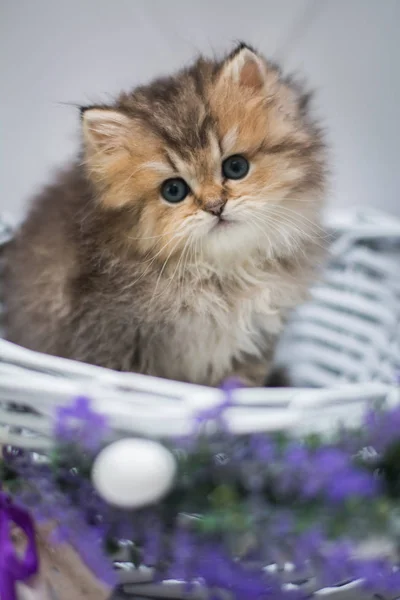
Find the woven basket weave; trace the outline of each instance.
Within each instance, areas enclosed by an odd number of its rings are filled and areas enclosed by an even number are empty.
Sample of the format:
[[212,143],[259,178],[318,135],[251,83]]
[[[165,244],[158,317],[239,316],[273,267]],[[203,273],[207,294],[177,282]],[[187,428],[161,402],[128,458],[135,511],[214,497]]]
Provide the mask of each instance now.
[[331,257],[323,279],[312,291],[312,301],[299,309],[295,315],[282,341],[278,359],[289,367],[292,381],[297,385],[330,386],[342,382],[348,383],[374,381],[393,383],[400,368],[400,221],[372,211],[348,214],[346,219],[335,223],[336,239],[331,246]]
[[[339,422],[356,423],[364,413],[368,403],[378,399],[388,398],[390,403],[397,403],[399,399],[395,383],[400,364],[400,271],[398,267],[400,254],[400,221],[376,212],[354,212],[341,217],[330,218],[329,223],[332,235],[331,257],[323,278],[312,290],[312,300],[296,311],[282,339],[276,361],[287,369],[296,387],[284,389],[253,389],[235,391],[234,406],[226,412],[230,427],[236,433],[289,429],[304,433],[327,431]],[[93,400],[94,407],[108,416],[117,434],[123,436],[134,433],[152,436],[174,436],[189,432],[194,415],[198,410],[217,404],[222,399],[220,390],[128,373],[122,373],[30,351],[0,339],[0,444],[10,444],[45,452],[52,447],[51,418],[56,406],[68,402],[73,396],[85,394]],[[356,583],[329,591],[338,600],[365,598]],[[0,224],[0,245],[6,244],[12,237],[13,228],[3,220]],[[177,597],[173,585],[153,588],[154,597]],[[37,414],[33,415],[18,410],[23,406],[34,407]],[[308,589],[317,596],[328,594],[328,589],[315,592],[310,581]],[[131,592],[140,593],[140,588],[135,585]]]

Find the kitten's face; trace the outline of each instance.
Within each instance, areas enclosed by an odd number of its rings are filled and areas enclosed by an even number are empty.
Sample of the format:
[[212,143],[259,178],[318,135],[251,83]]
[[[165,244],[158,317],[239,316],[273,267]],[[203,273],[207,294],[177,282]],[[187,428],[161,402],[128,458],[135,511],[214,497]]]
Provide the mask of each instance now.
[[161,261],[178,256],[191,262],[200,254],[212,262],[242,256],[258,248],[268,256],[286,256],[295,252],[301,240],[316,234],[318,208],[323,195],[324,179],[323,144],[318,130],[309,122],[298,92],[280,79],[278,71],[248,48],[242,47],[222,63],[200,61],[174,78],[159,81],[120,98],[114,108],[102,107],[86,109],[83,114],[85,157],[89,176],[97,188],[100,201],[105,210],[126,210],[132,221],[131,241],[144,252],[156,253]]

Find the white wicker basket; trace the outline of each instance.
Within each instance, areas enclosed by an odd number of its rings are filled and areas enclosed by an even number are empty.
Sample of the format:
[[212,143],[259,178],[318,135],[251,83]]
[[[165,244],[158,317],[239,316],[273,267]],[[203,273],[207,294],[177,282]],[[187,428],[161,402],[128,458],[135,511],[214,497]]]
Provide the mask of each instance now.
[[355,211],[342,217],[329,219],[337,235],[331,246],[331,258],[323,280],[312,289],[312,301],[299,309],[285,335],[280,348],[279,359],[289,367],[292,381],[301,386],[307,385],[328,387],[343,382],[350,383],[375,380],[392,384],[400,367],[400,271],[399,267],[400,247],[400,221],[377,212]]
[[[355,211],[342,218],[337,216],[329,221],[333,233],[332,256],[323,280],[314,287],[311,301],[297,311],[290,323],[280,345],[277,360],[287,368],[296,387],[285,389],[253,389],[236,391],[234,398],[235,404],[226,414],[234,433],[291,429],[301,432],[330,430],[338,421],[356,423],[364,412],[367,404],[373,400],[388,397],[390,402],[397,403],[399,399],[395,380],[400,364],[400,270],[397,265],[400,257],[400,221],[376,212]],[[51,447],[51,418],[56,406],[68,402],[73,396],[85,394],[93,400],[94,407],[108,416],[118,436],[137,433],[152,436],[175,436],[189,432],[194,414],[200,409],[213,406],[221,401],[221,391],[209,388],[134,374],[122,373],[33,352],[0,339],[0,444],[8,444],[45,451]],[[363,597],[356,583],[336,590],[335,598],[354,599]],[[155,597],[177,597],[173,584],[154,590]],[[4,221],[0,227],[0,244],[5,244],[12,235],[12,228]],[[18,406],[35,407],[36,415],[19,411]],[[134,587],[137,594],[151,592],[146,584],[146,590]],[[335,590],[321,590],[314,595],[325,595]],[[17,409],[9,410],[9,402]]]

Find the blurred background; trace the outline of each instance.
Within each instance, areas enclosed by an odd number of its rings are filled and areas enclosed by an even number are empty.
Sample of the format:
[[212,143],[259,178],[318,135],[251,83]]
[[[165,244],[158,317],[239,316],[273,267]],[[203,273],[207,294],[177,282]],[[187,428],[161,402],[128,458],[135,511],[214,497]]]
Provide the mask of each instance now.
[[77,145],[79,124],[78,111],[71,105],[105,101],[122,89],[127,89],[182,66],[200,52],[210,54],[228,51],[237,39],[247,41],[270,57],[282,61],[285,72],[300,71],[316,91],[316,106],[328,131],[332,152],[332,185],[330,200],[332,206],[344,207],[362,205],[382,208],[400,216],[399,188],[400,94],[400,0],[39,0],[0,0],[0,75],[1,103],[0,210],[21,215],[30,197],[49,177],[50,171],[72,156]]

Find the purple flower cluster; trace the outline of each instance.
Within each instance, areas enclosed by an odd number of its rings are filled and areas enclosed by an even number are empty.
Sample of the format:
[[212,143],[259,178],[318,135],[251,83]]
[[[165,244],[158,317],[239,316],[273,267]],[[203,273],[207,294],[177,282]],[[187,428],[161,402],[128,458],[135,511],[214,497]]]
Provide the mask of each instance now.
[[210,594],[210,598],[221,599],[220,590],[228,590],[233,599],[260,600],[273,600],[288,599],[294,597],[284,590],[278,578],[269,574],[263,569],[255,568],[233,559],[220,542],[203,540],[199,541],[194,534],[184,528],[178,528],[175,534],[173,546],[174,552],[168,574],[168,578],[186,582],[186,590],[190,590],[192,585],[196,582],[206,587]]
[[[270,572],[266,569],[256,567],[256,565],[233,559],[220,542],[203,540],[199,541],[189,530],[177,529],[173,542],[174,554],[167,574],[167,578],[186,582],[188,591],[197,582],[207,587],[208,591],[220,599],[219,590],[228,590],[234,599],[259,600],[287,600],[291,598],[302,599],[309,597],[300,582],[297,586],[287,586],[284,582],[287,578],[288,574],[281,570]],[[372,559],[368,560],[359,560],[354,555],[352,546],[348,541],[328,542],[318,530],[311,530],[305,534],[292,539],[292,548],[301,559],[295,564],[296,570],[292,572],[293,579],[301,582],[306,572],[311,573],[316,577],[315,582],[320,588],[360,581],[360,585],[372,592],[384,594],[395,593],[400,590],[400,571],[387,560]]]
[[69,406],[61,407],[57,408],[55,426],[55,437],[61,443],[74,443],[86,450],[93,452],[98,450],[108,432],[108,428],[107,419],[102,415],[92,410],[90,404],[90,400],[86,397],[80,396]]
[[225,411],[229,408],[233,406],[232,393],[237,389],[241,387],[240,381],[235,379],[230,379],[225,382],[222,387],[222,391],[224,392],[224,397],[222,401],[214,407],[205,410],[199,411],[195,419],[195,425],[193,435],[196,436],[201,432],[203,426],[210,422],[215,423],[220,430],[226,432],[228,431],[225,419]]
[[[52,542],[57,543],[67,542],[73,546],[93,573],[102,581],[108,585],[112,586],[116,584],[116,576],[111,563],[104,550],[104,543],[111,525],[110,510],[97,496],[89,482],[75,474],[76,485],[74,489],[78,492],[75,504],[67,493],[61,491],[57,483],[59,473],[54,473],[50,464],[42,460],[38,461],[36,456],[26,452],[15,452],[6,447],[3,451],[3,458],[10,468],[17,472],[24,485],[13,495],[32,515],[37,524],[53,522],[58,524],[52,534]],[[96,515],[96,519],[91,518],[92,514]]]
[[278,485],[283,493],[297,493],[300,498],[308,500],[321,497],[328,503],[340,503],[355,497],[368,498],[374,495],[377,491],[377,482],[373,474],[355,465],[352,457],[340,448],[327,446],[312,450],[307,448],[304,444],[293,442],[285,451],[283,459],[282,471],[279,478]]
[[368,411],[365,418],[363,428],[365,437],[366,445],[371,447],[380,454],[384,453],[393,443],[400,443],[400,407],[395,407],[389,410],[380,409],[373,408]]
[[393,565],[390,561],[383,559],[374,559],[376,560],[355,561],[354,578],[363,580],[363,585],[366,589],[379,591],[386,594],[398,594],[400,589],[400,570],[398,566]]
[[[390,507],[382,481],[382,473],[368,467],[368,459],[358,460],[368,446],[381,458],[392,444],[400,443],[400,409],[369,411],[362,430],[355,433],[344,431],[334,444],[258,434],[243,439],[230,435],[224,412],[234,404],[232,393],[239,385],[234,381],[224,386],[225,397],[219,405],[198,415],[192,436],[178,443],[177,459],[181,461],[176,488],[164,502],[136,513],[119,512],[106,505],[94,491],[89,477],[91,460],[104,442],[107,431],[106,419],[92,410],[88,399],[80,396],[73,405],[58,410],[55,431],[60,446],[56,465],[35,461],[31,455],[13,451],[5,458],[25,483],[18,497],[32,512],[37,521],[57,520],[60,524],[55,536],[56,541],[66,540],[73,545],[93,572],[108,583],[115,583],[115,573],[104,551],[105,542],[111,538],[129,540],[143,564],[154,566],[158,577],[178,579],[190,586],[196,583],[205,584],[214,600],[221,598],[220,590],[229,590],[233,599],[260,600],[277,600],[303,597],[300,587],[287,588],[287,575],[278,569],[273,573],[265,569],[266,564],[282,565],[291,562],[294,578],[299,580],[305,574],[312,575],[318,586],[333,586],[360,579],[374,593],[397,593],[400,589],[400,570],[387,560],[361,560],[357,556],[352,535],[359,522],[358,507],[351,512],[350,506],[371,507],[371,515],[382,517],[378,500],[384,500],[385,528],[389,531]],[[340,518],[346,520],[348,540],[332,533],[332,525]],[[369,527],[369,520],[364,520],[365,529]],[[243,539],[249,546],[243,551]],[[207,428],[211,420],[215,427]]]
[[233,560],[218,544],[212,545],[210,544],[200,549],[196,563],[196,571],[198,579],[204,583],[208,589],[215,592],[215,598],[219,597],[217,594],[218,590],[228,590],[234,599],[259,600],[279,600],[282,598],[288,598],[278,580],[268,574],[263,570],[247,567],[243,564]]

